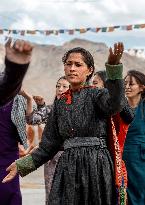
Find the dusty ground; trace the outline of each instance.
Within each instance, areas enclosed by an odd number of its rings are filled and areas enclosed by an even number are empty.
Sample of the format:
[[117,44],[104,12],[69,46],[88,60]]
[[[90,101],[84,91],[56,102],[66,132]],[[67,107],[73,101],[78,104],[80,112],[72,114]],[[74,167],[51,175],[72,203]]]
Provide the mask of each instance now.
[[45,205],[45,191],[44,184],[43,171],[43,167],[40,167],[39,169],[34,172],[23,178],[21,178],[21,188],[23,201],[23,205]]

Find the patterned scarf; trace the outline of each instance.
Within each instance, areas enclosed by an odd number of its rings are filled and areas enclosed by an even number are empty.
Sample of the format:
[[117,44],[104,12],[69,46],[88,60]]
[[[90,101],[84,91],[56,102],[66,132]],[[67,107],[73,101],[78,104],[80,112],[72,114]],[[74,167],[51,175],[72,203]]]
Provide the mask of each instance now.
[[[66,104],[71,104],[72,102],[72,98],[73,92],[76,92],[71,90],[73,89],[68,89],[66,92],[61,95],[61,99],[66,99]],[[87,85],[84,86],[83,84],[78,90],[75,91],[80,91],[82,89],[91,88],[95,88],[95,86],[91,86]]]
[[118,112],[117,114],[111,117],[108,122],[109,134],[108,147],[113,159],[114,163],[115,177],[115,181],[117,197],[117,201],[116,205],[126,205],[127,203],[127,195],[126,191],[127,187],[127,173],[126,169],[125,164],[122,158],[125,140],[129,125],[124,122],[120,116],[120,115]]
[[28,147],[27,142],[26,125],[26,101],[24,97],[20,95],[16,95],[15,99],[14,97],[13,105],[11,113],[11,119],[12,121],[16,127],[21,141],[25,149],[29,148]]

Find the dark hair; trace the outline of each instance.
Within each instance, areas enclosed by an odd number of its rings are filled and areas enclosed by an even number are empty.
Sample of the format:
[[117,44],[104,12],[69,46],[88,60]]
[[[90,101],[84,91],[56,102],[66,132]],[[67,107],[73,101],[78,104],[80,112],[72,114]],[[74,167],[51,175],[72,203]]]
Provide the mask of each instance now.
[[65,76],[61,76],[57,81],[56,85],[59,81],[60,80],[66,80],[67,81],[66,77]]
[[95,69],[93,56],[91,54],[88,50],[85,49],[80,47],[76,47],[76,48],[71,49],[67,51],[64,55],[62,59],[63,64],[65,64],[68,58],[71,53],[80,53],[83,57],[84,62],[87,64],[88,68],[92,68],[93,71],[92,72],[87,78],[87,80],[88,82],[91,78],[93,74]]
[[103,82],[105,88],[106,86],[107,75],[105,70],[101,71],[99,71],[95,72],[94,76],[97,75],[101,78],[101,79]]
[[[66,76],[62,76],[57,80],[56,87],[57,85],[57,84],[60,80],[64,80],[68,81],[66,78]],[[70,84],[69,87],[70,89]]]
[[[62,76],[57,80],[56,85],[57,87],[57,83],[60,81],[58,80],[66,80],[67,81],[66,77],[64,76]],[[57,97],[55,95],[55,100],[57,100]],[[69,87],[70,89],[70,84]]]
[[[127,73],[126,77],[124,78],[125,80],[127,76],[131,76],[130,77],[132,81],[132,77],[134,77],[139,85],[145,85],[145,74],[139,71],[135,70],[129,70]],[[145,90],[141,93],[142,99],[145,99]]]

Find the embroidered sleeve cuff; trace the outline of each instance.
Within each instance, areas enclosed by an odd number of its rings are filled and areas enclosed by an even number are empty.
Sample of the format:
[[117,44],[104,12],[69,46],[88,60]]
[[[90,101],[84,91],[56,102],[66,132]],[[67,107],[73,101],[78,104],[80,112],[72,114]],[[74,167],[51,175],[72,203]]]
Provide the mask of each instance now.
[[106,64],[106,69],[107,77],[108,79],[113,80],[122,79],[123,77],[123,65],[122,64],[114,65],[110,65],[106,63],[105,66]]
[[36,168],[35,166],[31,155],[28,155],[24,157],[17,160],[16,159],[17,170],[21,177],[23,177],[27,175],[33,171],[37,169]]

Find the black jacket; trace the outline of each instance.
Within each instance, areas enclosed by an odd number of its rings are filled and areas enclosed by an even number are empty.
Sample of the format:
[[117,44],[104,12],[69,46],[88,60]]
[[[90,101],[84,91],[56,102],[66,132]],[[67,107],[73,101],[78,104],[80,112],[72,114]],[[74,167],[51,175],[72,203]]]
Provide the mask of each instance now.
[[29,64],[22,64],[22,65],[11,62],[7,59],[5,59],[5,69],[3,73],[0,73],[0,106],[1,106],[12,100],[18,93],[20,90],[22,83],[24,77],[28,68]]

